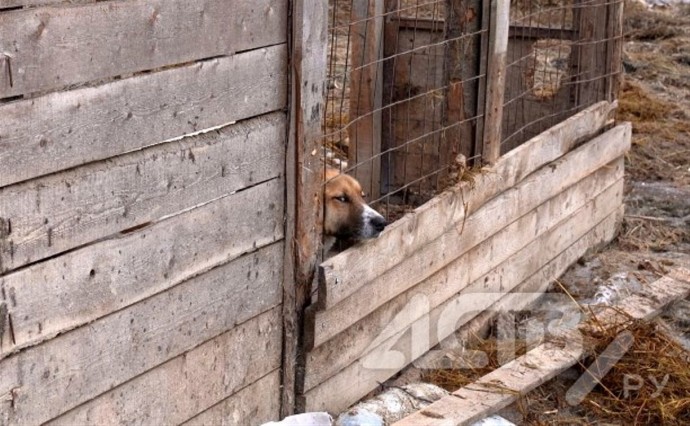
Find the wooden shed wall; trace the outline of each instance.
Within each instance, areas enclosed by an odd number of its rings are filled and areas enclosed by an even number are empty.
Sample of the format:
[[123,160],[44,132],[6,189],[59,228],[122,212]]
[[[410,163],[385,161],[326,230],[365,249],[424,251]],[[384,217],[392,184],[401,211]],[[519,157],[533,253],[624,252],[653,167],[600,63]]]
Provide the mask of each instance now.
[[259,423],[279,417],[283,286],[287,80],[287,0],[126,0],[115,2],[84,2],[13,0],[0,6],[0,46],[2,69],[0,76],[0,425],[9,424],[218,423],[227,418],[239,424]]
[[[537,291],[593,246],[612,239],[621,216],[622,196],[623,156],[630,144],[630,125],[623,124],[601,134],[609,119],[612,105],[604,101],[559,124],[502,157],[488,170],[442,194],[395,223],[377,239],[344,252],[320,265],[318,299],[307,314],[305,379],[302,403],[307,411],[324,410],[335,412],[345,409],[459,328],[489,309],[500,306],[508,293]],[[531,301],[532,294],[513,298],[511,303]]]

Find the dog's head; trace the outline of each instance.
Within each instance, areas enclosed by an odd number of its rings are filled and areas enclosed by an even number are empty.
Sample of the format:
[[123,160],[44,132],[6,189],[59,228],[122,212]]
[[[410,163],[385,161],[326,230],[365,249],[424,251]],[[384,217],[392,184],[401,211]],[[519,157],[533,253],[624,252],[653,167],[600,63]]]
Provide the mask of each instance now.
[[341,240],[363,240],[377,237],[386,226],[385,218],[364,202],[362,187],[357,180],[334,169],[327,169],[325,175],[326,180],[324,193],[325,197],[324,230],[324,235],[336,237]]

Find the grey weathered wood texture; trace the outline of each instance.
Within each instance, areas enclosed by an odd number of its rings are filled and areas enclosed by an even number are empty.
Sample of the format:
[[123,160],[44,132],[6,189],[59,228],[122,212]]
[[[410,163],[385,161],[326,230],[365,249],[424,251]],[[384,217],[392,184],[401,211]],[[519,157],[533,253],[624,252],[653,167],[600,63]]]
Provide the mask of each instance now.
[[[376,346],[373,351],[359,359],[335,376],[308,392],[306,396],[308,410],[341,410],[353,403],[387,379],[424,352],[449,335],[456,327],[445,327],[446,334],[440,333],[437,327],[441,319],[457,319],[455,326],[459,327],[479,313],[472,308],[468,311],[463,302],[468,300],[467,293],[463,293],[430,311],[401,331]],[[568,260],[567,264],[572,263],[590,247],[613,238],[616,223],[620,220],[620,213],[613,212],[574,243],[575,250],[550,253],[554,257],[553,262],[566,254],[580,253]],[[395,368],[381,368],[380,362],[382,356],[394,346],[401,357]],[[419,343],[419,334],[416,340],[404,338],[414,327],[420,332],[425,332],[431,327],[426,342]],[[506,275],[504,282],[506,290],[518,284],[520,278]],[[486,293],[485,304],[490,306],[492,300],[501,296],[494,293]],[[475,283],[476,289],[481,290],[483,283],[478,279]],[[423,304],[417,308],[428,308]],[[549,276],[548,281],[557,277]],[[553,233],[558,233],[558,227]],[[548,268],[548,264],[542,268]]]
[[[0,51],[11,54],[12,85],[6,75],[0,76],[0,98],[54,89],[207,58],[233,54],[237,52],[283,43],[287,40],[287,0],[126,0],[117,2],[100,2],[77,5],[60,5],[20,10],[0,14]],[[254,67],[253,72],[259,71],[261,67]]]
[[[403,261],[361,287],[358,291],[331,308],[314,312],[314,333],[313,346],[318,346],[353,324],[386,302],[444,267],[452,261],[544,202],[623,154],[629,147],[630,126],[620,126],[571,153],[560,162],[556,162],[551,169],[539,170],[505,194],[497,196],[440,237],[416,251]],[[563,213],[575,208],[572,203],[563,207]],[[589,189],[593,190],[597,181],[592,178],[593,182]],[[590,193],[585,197],[591,197],[594,193]]]
[[184,280],[228,261],[242,254],[280,239],[283,235],[283,179],[274,179],[157,223],[149,227],[115,238],[102,241],[0,277],[2,293],[8,295],[8,311],[13,327],[13,340],[3,340],[0,355],[5,355],[10,351],[48,339],[59,333],[91,321],[169,288]]
[[[0,401],[0,412],[9,412],[11,424],[34,424],[44,422],[185,352],[264,312],[272,310],[271,318],[278,319],[279,309],[273,309],[282,301],[281,282],[282,243],[277,243],[223,265],[150,298],[0,361],[0,395],[11,394],[12,389],[21,389],[12,399]],[[274,337],[279,341],[255,339],[250,356],[254,358],[271,358],[271,369],[278,367],[280,323],[270,320],[276,330]],[[241,379],[240,370],[231,369],[187,379],[211,380],[211,376],[225,375],[236,380]],[[140,394],[126,393],[128,404],[136,404]],[[167,393],[185,386],[163,386]],[[172,383],[181,383],[184,377],[179,376]],[[228,343],[221,346],[223,350],[233,347]],[[167,397],[166,404],[174,401]],[[151,385],[157,382],[144,380]],[[161,388],[156,388],[159,397]],[[255,357],[259,351],[263,356]]]
[[378,198],[380,194],[380,162],[382,122],[383,70],[383,22],[384,0],[353,0],[351,6],[350,47],[351,51],[350,102],[349,117],[352,121],[348,130],[350,140],[349,159],[351,167],[356,166],[352,172],[372,199]]
[[[623,167],[622,162],[616,161],[614,167],[605,167],[532,211],[475,247],[466,254],[451,262],[446,268],[424,280],[414,281],[413,288],[394,297],[371,315],[353,315],[358,321],[352,326],[308,354],[306,368],[306,389],[314,387],[372,349],[376,340],[380,340],[385,326],[386,335],[396,334],[403,330],[408,323],[402,322],[396,326],[390,325],[391,321],[418,293],[427,296],[432,308],[443,303],[459,291],[472,292],[473,283],[477,282],[488,288],[497,280],[509,274],[504,270],[511,267],[510,258],[516,251],[528,255],[537,253],[531,263],[537,265],[550,255],[539,246],[564,244],[559,241],[548,243],[554,227],[566,217],[583,209],[591,198],[609,196],[613,202],[620,199],[612,197],[619,188],[610,189],[612,183],[622,178]],[[578,219],[586,221],[580,226],[591,226],[587,216],[592,214],[591,208],[578,213]],[[499,293],[511,290],[501,287],[500,282],[492,292]],[[572,239],[563,230],[559,237]],[[405,319],[410,322],[417,319],[410,314]],[[513,271],[512,279],[518,279],[518,273]],[[346,321],[339,315],[340,321]],[[326,326],[335,326],[328,322]]]
[[99,0],[97,0],[0,0],[0,9],[6,9],[23,7],[34,6],[40,6],[44,5],[53,4],[66,3],[66,1],[69,1],[70,4],[89,3],[93,3]]
[[313,154],[320,151],[322,139],[322,125],[327,64],[327,47],[328,3],[308,0],[297,0],[292,3],[293,35],[291,71],[290,126],[286,164],[287,242],[285,259],[286,275],[284,286],[284,347],[281,415],[285,416],[300,408],[295,396],[300,390],[302,369],[298,362],[302,355],[303,311],[310,298],[311,288],[316,268],[321,258],[322,188],[324,165],[320,161],[320,156]]
[[[88,87],[0,105],[0,186],[6,185],[103,159],[159,143],[169,139],[283,108],[286,104],[287,51],[285,45],[275,46],[124,79],[94,87]],[[100,7],[106,7],[112,3],[99,3]]]
[[121,231],[165,217],[230,194],[245,187],[277,177],[282,174],[284,163],[285,114],[276,113],[253,119],[215,131],[144,150],[0,189],[0,217],[11,228],[11,232],[0,241],[0,273],[25,265],[112,235]]
[[[360,245],[356,250],[349,250],[329,259],[320,266],[318,304],[321,309],[334,306],[380,275],[463,221],[465,216],[471,214],[491,198],[521,181],[527,176],[544,165],[562,156],[584,140],[593,136],[605,125],[615,104],[601,102],[575,115],[503,156],[495,165],[475,177],[474,184],[463,182],[438,196],[416,210],[414,214],[405,216],[387,228],[379,238]],[[388,253],[384,258],[379,255],[383,252]]]
[[495,0],[491,2],[489,36],[489,54],[487,68],[487,85],[482,158],[483,163],[493,164],[500,156],[504,99],[506,75],[506,66],[510,19],[510,2],[506,0]]
[[[280,367],[281,345],[281,308],[277,307],[266,312],[147,372],[68,412],[48,424],[61,425],[92,424],[180,424],[220,402]],[[275,407],[279,399],[279,390],[274,388],[260,397],[260,403]],[[250,412],[247,417],[238,418],[236,424],[249,424],[253,420]],[[254,395],[254,407],[258,405],[259,395]]]
[[224,426],[232,426],[243,424],[257,426],[280,417],[280,400],[276,391],[281,385],[280,380],[281,372],[277,370],[260,379],[191,419],[182,424],[186,426],[207,426],[211,425]]

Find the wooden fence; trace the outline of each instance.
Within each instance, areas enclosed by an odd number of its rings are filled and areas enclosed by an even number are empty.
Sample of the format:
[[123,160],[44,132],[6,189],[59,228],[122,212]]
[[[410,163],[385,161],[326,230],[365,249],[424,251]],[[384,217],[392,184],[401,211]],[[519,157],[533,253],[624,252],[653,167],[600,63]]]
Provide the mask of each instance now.
[[[532,102],[536,117],[545,105],[512,82],[512,69],[528,62],[509,50],[517,43],[529,44],[508,13],[508,1],[443,0],[446,22],[412,20],[391,11],[397,0],[356,0],[352,29],[373,38],[348,47],[361,53],[351,92],[352,136],[372,134],[371,143],[354,147],[350,154],[361,160],[372,194],[384,197],[396,186],[409,186],[406,175],[420,177],[459,152],[493,165],[460,182],[444,182],[379,237],[324,261],[321,252],[323,160],[333,76],[329,75],[329,3],[306,0],[79,0],[5,0],[0,2],[0,425],[148,423],[179,424],[258,424],[302,409],[337,411],[356,401],[460,327],[490,316],[507,292],[531,292],[524,304],[589,248],[612,238],[621,213],[622,156],[630,143],[629,125],[612,126],[619,43],[599,44],[599,35],[578,12],[572,17],[578,25],[560,33],[586,41],[573,47],[570,57],[597,58],[570,75],[587,76],[552,102],[569,102],[560,114],[529,128],[510,120],[517,106]],[[391,105],[382,102],[413,84],[425,93],[407,94]],[[415,64],[415,75],[398,72],[393,57]],[[472,313],[461,310],[466,295],[481,294]],[[402,117],[426,108],[414,129]],[[397,364],[380,365],[396,343]],[[619,16],[620,8],[596,2],[610,16]],[[619,21],[608,20],[605,35],[616,33]],[[399,163],[419,157],[416,171]],[[520,146],[499,158],[514,140],[521,137]],[[456,320],[451,327],[437,327],[449,317]],[[426,119],[434,123],[432,134],[425,134]],[[406,337],[426,329],[421,340]]]
[[0,425],[149,423],[170,424],[218,424],[228,420],[262,422],[279,417],[282,354],[285,191],[288,67],[288,1],[236,1],[127,0],[115,2],[68,2],[56,0],[16,0],[0,2],[0,271]]

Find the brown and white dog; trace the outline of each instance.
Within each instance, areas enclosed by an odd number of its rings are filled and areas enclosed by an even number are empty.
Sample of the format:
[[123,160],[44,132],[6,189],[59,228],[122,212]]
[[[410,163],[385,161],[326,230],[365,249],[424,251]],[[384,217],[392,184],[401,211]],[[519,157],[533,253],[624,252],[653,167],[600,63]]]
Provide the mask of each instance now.
[[362,187],[358,181],[349,175],[341,174],[337,169],[327,168],[325,172],[325,181],[324,198],[325,202],[324,221],[324,234],[326,238],[325,245],[326,251],[335,245],[335,249],[340,251],[361,240],[375,238],[384,230],[386,223],[384,217],[366,203],[363,197]]

